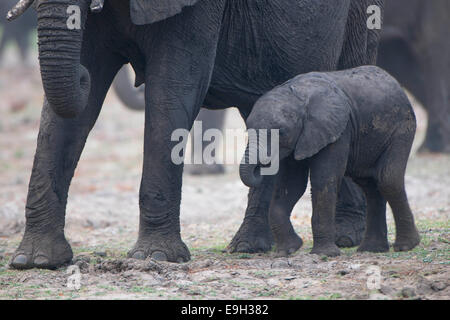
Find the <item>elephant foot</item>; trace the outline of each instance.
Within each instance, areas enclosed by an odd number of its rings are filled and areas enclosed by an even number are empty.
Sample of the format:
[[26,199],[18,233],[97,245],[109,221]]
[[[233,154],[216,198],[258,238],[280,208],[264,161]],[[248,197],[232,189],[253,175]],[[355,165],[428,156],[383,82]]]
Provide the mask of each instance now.
[[184,171],[188,174],[196,176],[213,175],[218,175],[225,174],[225,168],[223,165],[219,164],[215,164],[211,165],[202,164],[200,165],[186,165]]
[[310,253],[313,254],[330,257],[335,257],[340,255],[340,250],[334,243],[330,243],[322,244],[318,243],[320,244],[314,244],[312,249]]
[[239,252],[240,253],[261,253],[270,251],[272,247],[273,242],[273,238],[269,227],[268,222],[261,218],[246,218],[238,231],[230,243],[227,248],[228,252],[233,253]]
[[53,234],[49,234],[31,233],[26,231],[19,247],[16,251],[10,263],[10,267],[17,269],[27,269],[36,268],[53,270],[71,262],[73,255],[72,250],[63,233]]
[[302,239],[296,234],[295,233],[290,235],[289,235],[288,239],[282,243],[278,244],[277,242],[276,247],[276,253],[278,257],[285,257],[296,252],[297,251],[302,247],[303,243]]
[[411,250],[417,246],[420,242],[420,236],[418,232],[416,230],[411,236],[407,237],[397,237],[397,238],[393,246],[394,247],[394,251],[398,252]]
[[447,137],[447,139],[441,139],[442,135],[436,132],[437,133],[432,134],[428,133],[425,140],[418,150],[418,153],[425,154],[436,154],[434,153],[450,154],[450,142]]
[[388,252],[389,250],[389,244],[387,240],[388,239],[378,240],[364,239],[359,247],[358,246],[357,252],[368,252],[377,253]]
[[128,258],[143,260],[147,259],[149,257],[154,260],[178,263],[186,262],[190,260],[190,252],[179,234],[173,235],[167,235],[154,234],[143,237],[141,235],[134,247],[128,254]]
[[363,238],[365,230],[365,216],[358,212],[339,212],[339,210],[336,214],[336,245],[341,248],[347,248],[356,246],[360,244]]

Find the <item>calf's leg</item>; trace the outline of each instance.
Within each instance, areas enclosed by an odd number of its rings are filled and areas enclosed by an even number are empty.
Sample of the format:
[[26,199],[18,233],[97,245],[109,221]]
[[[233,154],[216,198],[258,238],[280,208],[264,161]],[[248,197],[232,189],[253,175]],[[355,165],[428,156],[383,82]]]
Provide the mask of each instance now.
[[291,213],[295,205],[305,192],[307,186],[309,169],[305,162],[298,162],[291,157],[282,161],[271,203],[269,214],[269,223],[275,241],[277,253],[281,256],[286,256],[293,253],[299,249],[303,244],[302,240],[295,231],[290,220]]

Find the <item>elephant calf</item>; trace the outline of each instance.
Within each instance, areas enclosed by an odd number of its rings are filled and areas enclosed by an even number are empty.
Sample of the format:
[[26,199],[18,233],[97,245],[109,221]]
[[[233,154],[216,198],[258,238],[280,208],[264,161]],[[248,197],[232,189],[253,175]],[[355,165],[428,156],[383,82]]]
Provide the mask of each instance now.
[[[404,182],[404,176],[416,128],[415,114],[407,97],[396,80],[380,68],[367,66],[343,71],[324,73],[312,73],[301,75],[274,89],[258,100],[247,122],[249,129],[278,129],[280,169],[277,179],[278,191],[274,193],[270,210],[270,222],[278,253],[284,255],[292,253],[301,247],[303,240],[295,233],[289,218],[293,207],[305,191],[309,174],[311,179],[313,211],[312,224],[314,244],[311,253],[332,256],[339,255],[340,251],[335,244],[335,227],[334,218],[338,191],[344,175],[351,177],[365,192],[368,209],[367,226],[364,238],[357,251],[384,252],[389,250],[386,220],[386,200],[393,210],[396,227],[396,240],[394,246],[395,251],[407,251],[418,245],[420,240],[408,202]],[[246,160],[240,167],[241,178],[246,185],[255,186],[259,181],[261,162],[254,164],[247,163],[254,148],[249,145],[246,152]],[[257,149],[265,147],[260,143]]]

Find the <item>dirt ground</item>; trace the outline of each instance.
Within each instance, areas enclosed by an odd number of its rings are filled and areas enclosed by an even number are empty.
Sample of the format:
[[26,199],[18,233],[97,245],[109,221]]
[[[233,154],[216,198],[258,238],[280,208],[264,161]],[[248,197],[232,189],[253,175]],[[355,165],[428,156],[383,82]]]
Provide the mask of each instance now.
[[[182,264],[159,263],[151,260],[141,261],[124,258],[138,236],[138,192],[142,163],[143,129],[143,114],[126,110],[118,101],[113,93],[109,94],[100,118],[89,139],[71,187],[67,210],[66,235],[74,251],[74,262],[80,269],[81,286],[78,290],[67,287],[72,277],[66,266],[55,271],[39,270],[20,271],[8,269],[8,263],[22,236],[24,223],[24,208],[38,130],[42,96],[39,73],[2,68],[0,72],[0,299],[353,299],[450,299],[450,187],[450,156],[438,155],[417,155],[414,150],[409,164],[406,180],[410,201],[422,238],[422,244],[412,251],[404,253],[360,254],[353,249],[343,250],[339,258],[327,258],[309,254],[312,244],[310,221],[311,206],[308,192],[293,211],[293,224],[306,243],[301,250],[289,258],[275,258],[274,253],[253,255],[228,253],[224,250],[242,221],[246,203],[247,189],[239,180],[236,166],[228,166],[224,176],[202,177],[184,176],[182,207],[182,236],[191,251],[192,261]],[[415,150],[423,138],[426,120],[423,111],[416,107],[419,125]],[[243,124],[234,110],[228,114],[228,127],[238,128]],[[394,235],[393,220],[389,211],[390,242]],[[379,272],[379,285],[373,286],[371,280],[375,279]]]

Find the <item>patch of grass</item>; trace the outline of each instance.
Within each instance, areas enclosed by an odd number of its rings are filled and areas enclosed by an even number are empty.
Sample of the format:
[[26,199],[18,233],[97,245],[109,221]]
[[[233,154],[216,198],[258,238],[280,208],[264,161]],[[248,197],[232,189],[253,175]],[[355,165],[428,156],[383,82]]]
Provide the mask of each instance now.
[[269,297],[276,296],[278,292],[278,290],[272,289],[270,290],[264,291],[257,294],[260,297]]
[[290,300],[334,300],[341,299],[343,298],[342,294],[338,293],[334,293],[330,294],[331,293],[325,293],[325,295],[315,296],[310,295],[296,296],[290,296],[284,297],[281,299]]
[[157,292],[157,290],[155,288],[142,286],[133,286],[132,288],[128,290],[129,292],[136,293],[142,293],[153,294]]
[[262,279],[266,279],[278,276],[280,275],[280,272],[278,271],[254,271],[249,273],[251,274],[251,275],[258,278]]

